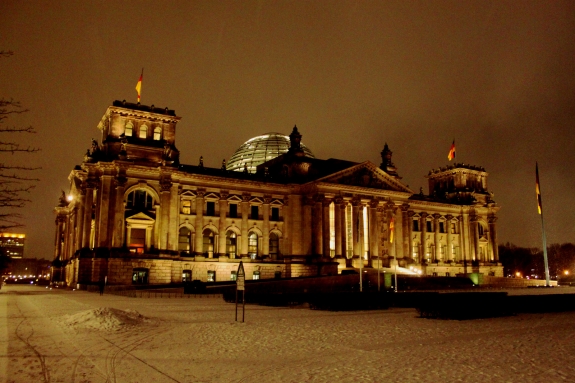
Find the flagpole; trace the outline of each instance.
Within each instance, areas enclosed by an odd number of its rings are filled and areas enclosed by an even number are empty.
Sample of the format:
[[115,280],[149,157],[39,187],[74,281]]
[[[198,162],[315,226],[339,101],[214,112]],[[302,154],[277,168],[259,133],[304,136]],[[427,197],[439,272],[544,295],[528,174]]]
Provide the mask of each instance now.
[[548,261],[546,240],[546,236],[545,232],[543,215],[541,191],[541,188],[539,180],[538,168],[538,164],[536,161],[536,192],[538,207],[538,211],[541,217],[542,232],[542,236],[544,259],[544,263],[546,279],[546,286],[550,288],[550,279]]
[[544,225],[543,214],[542,212],[541,214],[542,235],[543,245],[544,259],[544,263],[546,279],[546,286],[550,288],[550,276],[548,262],[547,248],[546,241],[546,237]]

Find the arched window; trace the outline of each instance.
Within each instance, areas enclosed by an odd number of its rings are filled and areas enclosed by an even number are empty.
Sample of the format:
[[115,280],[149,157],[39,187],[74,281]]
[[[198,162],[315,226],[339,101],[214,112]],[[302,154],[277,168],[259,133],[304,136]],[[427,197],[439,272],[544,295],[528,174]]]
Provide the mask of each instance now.
[[191,251],[191,240],[192,236],[191,235],[191,231],[186,226],[180,228],[179,232],[178,247],[178,251],[188,253],[188,255]]
[[153,139],[156,140],[160,140],[161,138],[161,129],[160,127],[156,127],[154,130],[154,134]]
[[278,235],[274,233],[270,233],[269,240],[269,254],[272,260],[277,260],[279,253],[279,240]]
[[252,232],[248,237],[248,254],[251,259],[256,259],[258,255],[258,236],[256,233]]
[[226,254],[231,258],[235,258],[237,253],[237,238],[236,234],[232,231],[228,231],[226,234]]
[[127,199],[126,208],[128,209],[153,210],[153,197],[149,194],[148,194],[146,190],[138,189],[133,191],[128,194]]
[[128,121],[126,124],[125,129],[125,133],[124,131],[125,136],[132,136],[133,134],[133,126],[132,122]]
[[207,229],[206,228],[203,232],[203,250],[202,248],[203,255],[208,257],[209,258],[213,258],[215,239],[214,234],[211,230]]
[[142,139],[146,139],[147,137],[147,131],[148,129],[146,125],[142,125],[139,130],[139,138]]

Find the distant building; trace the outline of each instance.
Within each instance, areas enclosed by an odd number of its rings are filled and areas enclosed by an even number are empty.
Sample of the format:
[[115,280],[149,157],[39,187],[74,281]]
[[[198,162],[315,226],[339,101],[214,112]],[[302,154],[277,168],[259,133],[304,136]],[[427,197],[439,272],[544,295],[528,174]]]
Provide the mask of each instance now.
[[346,268],[374,268],[399,266],[400,272],[440,276],[452,276],[474,272],[502,277],[502,267],[498,257],[496,215],[499,209],[487,188],[487,174],[482,167],[459,164],[428,172],[429,192],[414,192],[403,183],[392,160],[392,152],[386,144],[381,154],[382,162],[379,166],[368,161],[360,163],[336,159],[318,160],[301,143],[302,136],[295,126],[289,137],[274,133],[248,140],[222,168],[206,168],[201,157],[197,165],[180,165],[176,139],[176,126],[180,119],[173,110],[115,101],[100,120],[101,144],[94,140],[83,161],[71,171],[69,195],[62,195],[57,208],[54,263],[56,276],[70,285],[96,283],[106,278],[109,284],[146,284],[177,283],[189,280],[216,281],[234,280],[239,261],[244,260],[246,277],[252,279],[335,274]]
[[5,233],[0,233],[0,250],[2,254],[8,256],[13,259],[18,259],[24,257],[25,234]]

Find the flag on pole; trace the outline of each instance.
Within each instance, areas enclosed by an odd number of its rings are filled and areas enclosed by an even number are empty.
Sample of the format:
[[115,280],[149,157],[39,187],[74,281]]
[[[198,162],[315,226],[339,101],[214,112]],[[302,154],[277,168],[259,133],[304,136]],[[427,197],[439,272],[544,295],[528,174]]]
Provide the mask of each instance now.
[[542,212],[542,207],[541,196],[540,187],[538,169],[538,165],[536,161],[536,193],[538,208],[538,212],[541,216]]
[[390,244],[393,243],[394,235],[394,218],[392,217],[389,224],[389,240]]
[[453,141],[448,154],[448,160],[450,161],[455,158],[456,154],[455,143],[454,139]]
[[139,104],[141,97],[141,91],[143,76],[143,69],[142,67],[142,71],[136,86],[135,88],[137,92],[137,100]]

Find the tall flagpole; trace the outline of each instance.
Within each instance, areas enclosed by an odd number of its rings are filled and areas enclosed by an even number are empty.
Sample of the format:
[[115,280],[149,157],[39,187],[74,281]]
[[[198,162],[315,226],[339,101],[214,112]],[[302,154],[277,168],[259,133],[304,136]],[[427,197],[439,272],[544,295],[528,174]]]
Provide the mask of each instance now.
[[541,193],[539,178],[538,169],[538,165],[536,161],[536,193],[538,205],[538,211],[541,217],[542,233],[542,237],[544,257],[544,263],[546,279],[546,286],[550,288],[550,279],[548,261],[546,239],[546,235],[544,225],[543,212],[542,208]]

